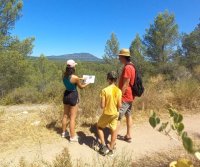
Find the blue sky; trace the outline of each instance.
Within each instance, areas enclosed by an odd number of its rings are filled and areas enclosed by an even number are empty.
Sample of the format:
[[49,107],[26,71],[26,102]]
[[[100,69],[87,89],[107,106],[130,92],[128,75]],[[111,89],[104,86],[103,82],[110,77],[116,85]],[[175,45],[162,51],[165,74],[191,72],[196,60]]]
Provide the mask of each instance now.
[[200,14],[200,0],[24,0],[23,17],[16,23],[16,27],[11,33],[20,37],[20,39],[24,39],[27,37],[35,37],[34,47],[32,55],[37,56],[42,53],[48,56],[51,55],[58,55],[70,53],[88,52],[98,57],[102,57],[106,41],[110,36],[113,31],[116,34],[120,43],[120,48],[128,48],[137,33],[139,33],[141,37],[144,35],[145,31],[153,21],[157,14],[166,10],[166,9],[170,12],[175,14],[177,22],[179,26],[179,31],[188,33],[192,31],[199,22]]

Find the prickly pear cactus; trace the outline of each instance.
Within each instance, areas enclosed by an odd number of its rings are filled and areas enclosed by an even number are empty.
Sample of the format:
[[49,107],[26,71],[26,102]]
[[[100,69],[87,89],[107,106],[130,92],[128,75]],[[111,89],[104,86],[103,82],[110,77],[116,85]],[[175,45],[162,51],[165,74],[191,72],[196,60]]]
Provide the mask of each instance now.
[[191,161],[187,159],[180,159],[177,161],[173,161],[175,162],[170,163],[169,167],[194,167]]
[[184,130],[185,127],[182,121],[183,121],[183,116],[174,109],[173,108],[169,108],[168,110],[169,114],[169,121],[165,122],[161,122],[159,117],[158,117],[154,111],[151,111],[150,115],[149,122],[152,127],[160,132],[162,132],[166,135],[170,136],[169,134],[171,130],[175,131],[179,138],[182,140],[183,146],[188,153],[194,154],[200,161],[200,149],[195,148],[194,144],[191,138],[189,137],[188,136],[187,132],[185,131]]

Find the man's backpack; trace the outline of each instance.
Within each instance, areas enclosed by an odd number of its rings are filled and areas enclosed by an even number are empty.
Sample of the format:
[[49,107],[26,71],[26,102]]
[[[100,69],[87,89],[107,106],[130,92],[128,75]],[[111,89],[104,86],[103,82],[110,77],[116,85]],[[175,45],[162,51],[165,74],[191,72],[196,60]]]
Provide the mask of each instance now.
[[140,97],[143,93],[144,91],[144,87],[142,83],[142,78],[140,74],[137,70],[135,66],[133,65],[135,64],[130,63],[126,65],[132,65],[134,67],[135,71],[135,76],[134,83],[132,86],[131,84],[132,94],[134,96]]

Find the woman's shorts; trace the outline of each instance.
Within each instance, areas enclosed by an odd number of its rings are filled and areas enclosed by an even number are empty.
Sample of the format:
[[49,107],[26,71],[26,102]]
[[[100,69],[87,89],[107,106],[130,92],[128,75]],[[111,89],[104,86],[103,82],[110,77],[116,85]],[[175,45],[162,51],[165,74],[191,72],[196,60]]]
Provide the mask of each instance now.
[[67,89],[64,93],[63,100],[63,104],[70,105],[71,106],[75,106],[78,102],[79,101],[78,96],[78,92],[76,91],[67,91]]

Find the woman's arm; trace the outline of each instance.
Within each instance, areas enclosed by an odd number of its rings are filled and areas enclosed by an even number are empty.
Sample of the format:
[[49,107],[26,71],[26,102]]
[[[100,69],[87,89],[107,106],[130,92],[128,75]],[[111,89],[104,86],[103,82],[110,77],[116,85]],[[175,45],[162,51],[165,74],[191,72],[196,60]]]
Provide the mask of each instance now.
[[76,82],[75,82],[80,89],[82,89],[86,87],[88,85],[90,84],[83,84],[82,85],[81,80],[84,80],[82,78],[78,78],[77,75],[75,78]]

